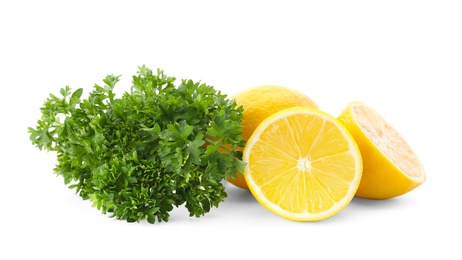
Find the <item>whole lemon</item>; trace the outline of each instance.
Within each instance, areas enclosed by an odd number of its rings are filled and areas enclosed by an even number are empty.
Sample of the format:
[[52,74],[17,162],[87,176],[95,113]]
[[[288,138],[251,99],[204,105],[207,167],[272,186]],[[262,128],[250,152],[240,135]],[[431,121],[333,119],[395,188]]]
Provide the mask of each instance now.
[[[244,109],[242,122],[243,130],[242,137],[247,141],[260,123],[273,114],[287,108],[296,107],[306,107],[319,109],[318,105],[309,97],[305,94],[297,90],[283,86],[269,85],[263,85],[244,90],[230,97],[230,98],[235,100],[238,106],[243,106]],[[229,182],[238,187],[249,190],[243,174],[238,173],[236,178],[228,178],[228,182]]]

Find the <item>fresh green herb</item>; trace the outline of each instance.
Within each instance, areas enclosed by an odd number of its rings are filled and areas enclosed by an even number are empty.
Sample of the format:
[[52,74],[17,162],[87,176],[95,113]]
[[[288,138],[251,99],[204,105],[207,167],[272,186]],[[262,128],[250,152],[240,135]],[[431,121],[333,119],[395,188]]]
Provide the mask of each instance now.
[[241,160],[242,156],[237,148],[245,146],[245,141],[241,138],[242,128],[241,123],[243,107],[237,107],[235,101],[208,85],[185,80],[175,87],[175,78],[166,76],[163,71],[158,69],[156,75],[145,66],[140,66],[137,74],[133,78],[131,90],[117,99],[113,90],[120,77],[109,75],[103,80],[104,86],[95,85],[87,99],[81,99],[83,88],[73,91],[67,86],[61,89],[61,97],[50,94],[41,108],[42,116],[35,128],[29,128],[30,138],[33,144],[41,150],[56,151],[58,163],[54,170],[56,174],[62,176],[65,184],[74,189],[84,199],[90,199],[95,207],[105,214],[110,212],[112,217],[130,222],[138,222],[145,219],[150,223],[167,221],[173,208],[185,204],[190,216],[201,217],[213,207],[217,207],[228,196],[221,181],[243,171],[244,164]]

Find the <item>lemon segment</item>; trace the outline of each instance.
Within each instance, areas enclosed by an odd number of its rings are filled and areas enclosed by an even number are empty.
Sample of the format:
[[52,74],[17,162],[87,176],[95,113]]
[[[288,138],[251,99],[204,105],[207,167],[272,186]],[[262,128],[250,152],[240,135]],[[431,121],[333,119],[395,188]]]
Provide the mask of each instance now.
[[384,119],[378,112],[361,102],[357,101],[349,103],[338,118],[345,126],[351,134],[357,143],[361,153],[363,161],[363,176],[357,191],[356,196],[369,199],[387,199],[403,195],[419,186],[426,181],[426,175],[423,167],[417,155],[406,141],[391,124]]
[[318,110],[304,107],[294,107],[277,112],[263,121],[256,129],[248,141],[243,154],[243,160],[247,163],[244,176],[250,190],[256,199],[265,207],[274,213],[284,218],[297,221],[315,221],[324,219],[334,215],[346,206],[353,198],[361,178],[362,164],[360,153],[356,143],[346,129],[334,117]]

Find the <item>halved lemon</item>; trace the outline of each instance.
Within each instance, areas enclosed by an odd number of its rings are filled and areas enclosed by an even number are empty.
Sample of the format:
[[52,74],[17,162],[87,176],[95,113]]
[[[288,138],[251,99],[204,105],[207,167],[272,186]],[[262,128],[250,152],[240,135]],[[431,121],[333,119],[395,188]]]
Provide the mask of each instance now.
[[418,157],[406,141],[391,124],[384,119],[380,114],[362,102],[356,101],[348,104],[341,114],[338,118],[345,126],[349,131],[357,143],[362,155],[363,163],[363,176],[357,191],[356,196],[369,199],[388,199],[402,195],[414,189],[426,181],[426,175],[424,169]]
[[249,139],[243,153],[243,159],[247,164],[244,172],[244,176],[251,192],[262,205],[272,212],[286,219],[297,221],[316,221],[325,219],[334,215],[347,206],[352,199],[360,182],[362,171],[362,162],[359,150],[354,140],[345,127],[334,117],[317,109],[302,107],[295,107],[282,110],[273,114],[262,122],[256,129]]

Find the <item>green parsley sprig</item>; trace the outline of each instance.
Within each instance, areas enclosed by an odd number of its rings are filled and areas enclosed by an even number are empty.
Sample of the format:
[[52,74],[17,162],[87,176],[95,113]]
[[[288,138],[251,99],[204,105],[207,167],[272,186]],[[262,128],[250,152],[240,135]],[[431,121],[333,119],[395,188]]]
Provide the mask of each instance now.
[[60,91],[61,97],[50,94],[41,108],[42,115],[35,128],[28,129],[32,143],[41,150],[53,151],[57,153],[57,164],[54,170],[56,174],[63,177],[65,184],[74,189],[84,199],[90,199],[95,207],[105,214],[110,212],[112,217],[130,222],[138,222],[145,219],[152,224],[156,222],[167,221],[173,208],[184,204],[191,216],[200,217],[219,205],[227,196],[222,181],[229,177],[235,177],[236,172],[242,172],[244,167],[238,147],[244,147],[245,141],[241,138],[242,128],[241,123],[243,107],[237,107],[235,101],[208,85],[190,80],[181,80],[181,84],[175,86],[176,78],[166,76],[163,71],[158,69],[156,73],[142,65],[133,77],[131,90],[117,99],[113,90],[120,76],[109,75],[103,80],[104,86],[95,85],[87,99],[81,99],[83,88],[73,91],[67,86]]

